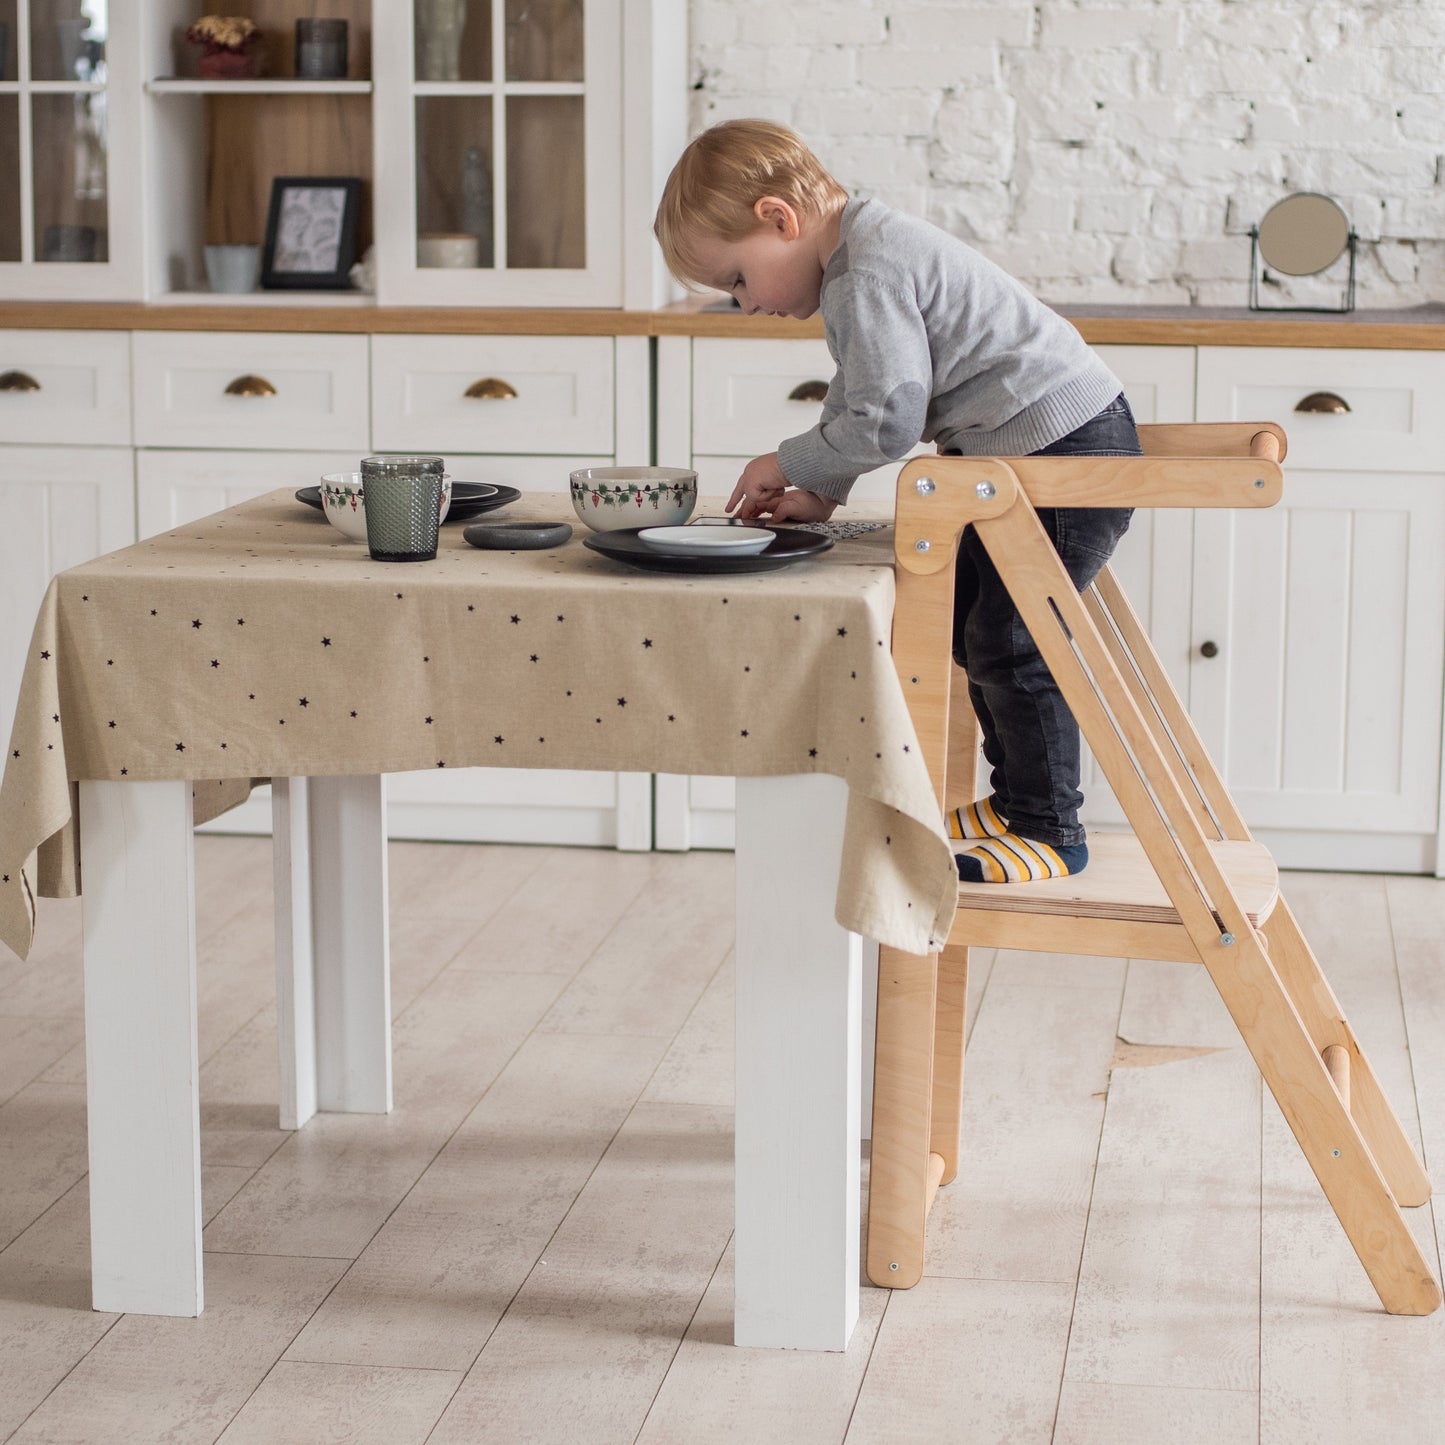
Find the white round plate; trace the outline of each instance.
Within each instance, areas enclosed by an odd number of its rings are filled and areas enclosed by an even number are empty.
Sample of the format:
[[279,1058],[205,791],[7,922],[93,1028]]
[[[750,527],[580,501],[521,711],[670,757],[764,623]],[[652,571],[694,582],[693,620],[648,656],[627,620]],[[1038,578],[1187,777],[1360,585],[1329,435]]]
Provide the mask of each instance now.
[[671,526],[641,529],[637,534],[640,540],[660,550],[676,554],[710,553],[741,556],[759,554],[772,543],[774,535],[770,530],[754,527],[709,527]]

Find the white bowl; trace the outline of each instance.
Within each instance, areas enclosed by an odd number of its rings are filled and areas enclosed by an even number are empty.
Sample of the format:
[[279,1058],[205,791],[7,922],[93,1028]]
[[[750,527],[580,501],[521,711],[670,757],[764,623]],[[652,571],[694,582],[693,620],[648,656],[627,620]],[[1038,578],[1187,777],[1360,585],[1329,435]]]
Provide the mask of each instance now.
[[691,515],[697,501],[697,474],[693,470],[662,467],[633,466],[629,467],[590,467],[570,472],[571,499],[578,518],[593,531],[608,531],[624,528],[680,525]]
[[[323,514],[345,537],[366,544],[367,536],[362,475],[358,472],[324,474],[319,480]],[[444,476],[439,521],[445,521],[449,511],[451,495],[451,477]]]

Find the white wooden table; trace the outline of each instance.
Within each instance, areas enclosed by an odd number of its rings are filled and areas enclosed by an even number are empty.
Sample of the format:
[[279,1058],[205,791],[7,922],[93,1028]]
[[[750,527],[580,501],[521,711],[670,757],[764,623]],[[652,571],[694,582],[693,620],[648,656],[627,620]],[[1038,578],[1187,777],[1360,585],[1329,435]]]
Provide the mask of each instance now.
[[[861,942],[833,921],[847,787],[835,776],[738,778],[737,818],[736,1344],[840,1351],[846,1346],[858,1315]],[[80,786],[93,1303],[98,1310],[193,1316],[203,1305],[198,1047],[191,782],[81,782]],[[317,1110],[385,1113],[392,1103],[384,778],[364,777],[275,779],[276,944],[282,1128],[300,1128]],[[777,858],[789,860],[787,887],[778,887]]]

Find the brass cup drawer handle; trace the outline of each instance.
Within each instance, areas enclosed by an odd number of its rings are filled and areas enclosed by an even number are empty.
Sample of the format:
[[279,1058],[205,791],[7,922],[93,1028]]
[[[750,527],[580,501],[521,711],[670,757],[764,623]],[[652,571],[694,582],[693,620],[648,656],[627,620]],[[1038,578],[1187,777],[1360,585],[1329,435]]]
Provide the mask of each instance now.
[[789,392],[788,400],[793,401],[814,403],[823,401],[826,397],[828,388],[827,383],[819,380],[808,380],[798,384]]
[[268,379],[255,374],[244,374],[233,379],[224,389],[226,395],[246,397],[267,397],[277,395],[277,389]]
[[495,400],[511,400],[517,398],[518,392],[510,383],[498,377],[485,377],[477,380],[467,387],[464,394],[468,399]]
[[1302,413],[1339,414],[1349,413],[1351,408],[1342,396],[1329,391],[1317,391],[1306,396],[1297,403],[1293,410]]
[[37,392],[42,389],[41,385],[31,374],[18,370],[9,370],[0,375],[0,392],[13,393],[22,393]]

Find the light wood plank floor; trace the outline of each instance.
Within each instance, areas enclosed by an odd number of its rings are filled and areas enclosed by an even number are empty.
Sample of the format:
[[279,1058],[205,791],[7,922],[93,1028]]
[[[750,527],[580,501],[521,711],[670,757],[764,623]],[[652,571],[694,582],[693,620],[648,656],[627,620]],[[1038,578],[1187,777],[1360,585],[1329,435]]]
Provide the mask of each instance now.
[[[964,1169],[934,1209],[926,1279],[910,1293],[866,1289],[854,1343],[842,1356],[740,1350],[731,1346],[731,856],[414,844],[392,845],[396,1109],[389,1118],[322,1116],[295,1135],[277,1130],[268,842],[203,835],[197,844],[207,1311],[198,1321],[105,1315],[90,1311],[78,904],[45,902],[37,951],[26,964],[0,951],[0,1439],[31,1442],[626,1442],[845,1442],[1165,1442],[1435,1441],[1445,1428],[1445,1311],[1425,1320],[1385,1316],[1202,972],[1179,965],[985,952],[973,961]],[[1285,885],[1427,1166],[1445,1155],[1445,884],[1427,879],[1299,874]],[[1428,1204],[1412,1220],[1438,1262],[1438,1224]]]

